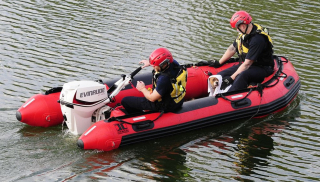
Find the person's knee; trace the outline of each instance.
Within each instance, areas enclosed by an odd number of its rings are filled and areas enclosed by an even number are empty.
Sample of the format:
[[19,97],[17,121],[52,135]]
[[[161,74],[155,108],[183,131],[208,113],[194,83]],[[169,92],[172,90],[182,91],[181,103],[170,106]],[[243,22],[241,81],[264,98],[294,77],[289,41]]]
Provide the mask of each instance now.
[[121,105],[124,105],[122,104],[126,103],[127,98],[125,96],[121,101]]
[[222,78],[229,76],[230,76],[235,73],[238,68],[238,66],[233,66],[225,70],[218,72],[217,75],[221,75]]
[[243,80],[248,80],[250,78],[250,74],[246,71],[244,71],[240,73],[236,78],[236,79]]
[[121,101],[121,105],[125,106],[124,107],[128,105],[129,102],[130,104],[130,98],[128,97],[124,97]]

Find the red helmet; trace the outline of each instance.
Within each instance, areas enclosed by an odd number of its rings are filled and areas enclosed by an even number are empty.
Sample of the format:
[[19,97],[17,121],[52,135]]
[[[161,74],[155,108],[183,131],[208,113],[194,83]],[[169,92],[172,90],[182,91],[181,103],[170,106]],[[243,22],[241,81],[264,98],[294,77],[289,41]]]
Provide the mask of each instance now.
[[149,63],[154,66],[158,66],[166,62],[172,63],[173,62],[173,58],[171,53],[168,49],[164,48],[159,48],[157,49],[151,53],[150,57],[149,58]]
[[239,25],[243,23],[246,24],[250,24],[252,20],[252,17],[245,11],[237,11],[231,18],[230,20],[230,24],[232,28],[238,28]]

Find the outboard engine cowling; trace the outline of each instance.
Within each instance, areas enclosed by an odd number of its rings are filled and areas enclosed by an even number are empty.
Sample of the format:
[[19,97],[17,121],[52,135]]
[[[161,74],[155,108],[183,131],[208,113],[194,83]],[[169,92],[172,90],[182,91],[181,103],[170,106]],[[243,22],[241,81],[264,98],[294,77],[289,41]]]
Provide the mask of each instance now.
[[92,118],[93,113],[98,109],[104,106],[108,101],[108,95],[106,87],[103,83],[92,81],[72,81],[74,82],[65,83],[61,92],[60,97],[60,103],[63,116],[66,123],[71,133],[76,135],[81,134],[87,130],[93,123]]

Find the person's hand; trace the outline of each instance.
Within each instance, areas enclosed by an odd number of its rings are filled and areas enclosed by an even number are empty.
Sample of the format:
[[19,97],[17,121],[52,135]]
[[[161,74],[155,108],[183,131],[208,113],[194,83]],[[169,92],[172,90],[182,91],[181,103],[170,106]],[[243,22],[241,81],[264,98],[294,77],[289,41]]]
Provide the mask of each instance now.
[[209,62],[207,61],[201,61],[197,63],[196,62],[195,66],[205,66],[209,65]]
[[234,80],[229,76],[229,77],[224,78],[221,85],[220,90],[225,90],[228,86],[232,84]]
[[143,88],[144,90],[145,87],[145,83],[142,81],[137,81],[137,85],[136,86],[137,90],[141,92]]
[[140,68],[144,68],[150,66],[150,62],[147,60],[143,60],[139,62],[139,64],[143,64],[144,65]]
[[210,63],[209,66],[211,67],[218,68],[222,66],[218,60],[212,60],[208,62]]

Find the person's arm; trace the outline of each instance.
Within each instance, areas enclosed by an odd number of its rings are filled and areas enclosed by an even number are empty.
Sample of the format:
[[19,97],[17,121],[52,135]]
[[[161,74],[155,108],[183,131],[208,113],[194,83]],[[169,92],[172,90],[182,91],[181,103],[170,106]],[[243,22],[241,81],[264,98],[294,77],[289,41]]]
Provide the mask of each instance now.
[[219,61],[219,62],[221,65],[225,62],[229,60],[236,52],[236,49],[232,43],[225,52],[224,54]]
[[246,70],[252,65],[254,61],[253,61],[249,59],[245,59],[245,60],[240,66],[235,73],[231,75],[231,77],[234,81],[237,76],[238,75],[242,72]]
[[139,81],[138,80],[137,85],[136,87],[138,91],[142,92],[146,99],[152,102],[154,102],[161,98],[161,96],[156,90],[155,88],[151,94],[150,91],[146,89],[145,85],[143,81]]
[[202,61],[199,62],[194,65],[197,66],[205,66],[209,65],[211,67],[218,68],[222,66],[223,64],[224,63],[230,59],[236,52],[236,47],[235,49],[234,44],[235,43],[231,44],[220,59],[218,62],[218,60]]
[[245,59],[245,60],[239,67],[235,73],[230,76],[225,77],[222,82],[222,84],[220,88],[222,90],[223,90],[229,86],[229,85],[233,83],[236,77],[242,72],[248,69],[252,65],[254,61],[253,61],[249,59]]

